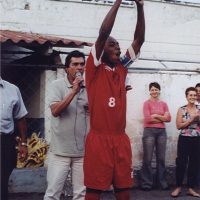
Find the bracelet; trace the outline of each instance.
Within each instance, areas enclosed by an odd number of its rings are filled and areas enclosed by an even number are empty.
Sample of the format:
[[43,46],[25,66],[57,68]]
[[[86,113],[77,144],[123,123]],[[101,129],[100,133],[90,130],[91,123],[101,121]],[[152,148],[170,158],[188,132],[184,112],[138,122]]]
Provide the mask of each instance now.
[[26,146],[27,147],[28,146],[27,143],[23,142],[22,141],[21,146]]

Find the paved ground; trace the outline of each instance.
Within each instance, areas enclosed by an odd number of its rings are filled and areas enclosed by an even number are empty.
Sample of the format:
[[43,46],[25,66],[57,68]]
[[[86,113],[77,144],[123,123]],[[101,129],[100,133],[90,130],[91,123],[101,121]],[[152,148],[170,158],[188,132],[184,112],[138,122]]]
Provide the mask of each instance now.
[[[177,198],[172,198],[171,199],[170,194],[173,189],[166,191],[157,190],[153,190],[149,192],[142,191],[138,189],[132,189],[131,192],[131,200],[170,200],[175,199]],[[45,194],[31,193],[20,193],[16,194],[11,194],[10,196],[10,200],[43,200],[43,195]],[[185,189],[183,189],[181,195],[176,199],[181,200],[195,200],[200,199],[200,198],[190,197],[192,196],[187,196],[187,190]],[[115,200],[115,199],[112,192],[107,192],[103,194],[101,200]],[[64,200],[72,200],[71,196],[67,198],[63,199]],[[196,190],[200,192],[200,188]]]

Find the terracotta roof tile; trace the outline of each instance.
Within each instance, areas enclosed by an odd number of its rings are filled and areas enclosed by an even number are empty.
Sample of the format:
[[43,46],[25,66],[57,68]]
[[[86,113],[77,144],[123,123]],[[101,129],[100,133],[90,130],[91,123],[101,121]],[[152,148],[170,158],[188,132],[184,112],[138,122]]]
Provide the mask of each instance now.
[[88,46],[92,46],[92,43],[85,42],[71,39],[69,39],[58,37],[46,35],[33,33],[23,32],[14,31],[6,30],[0,30],[0,43],[4,43],[8,41],[11,41],[16,44],[21,43],[26,43],[28,44],[37,43],[40,45],[47,43],[51,44],[52,46],[63,47],[73,47]]

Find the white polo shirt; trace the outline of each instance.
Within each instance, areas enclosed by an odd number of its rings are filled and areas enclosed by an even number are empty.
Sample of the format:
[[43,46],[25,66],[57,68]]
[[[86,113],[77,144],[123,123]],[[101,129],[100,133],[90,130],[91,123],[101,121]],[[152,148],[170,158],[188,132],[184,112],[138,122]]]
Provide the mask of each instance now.
[[[81,88],[80,92],[76,95],[69,105],[65,111],[61,113],[61,115],[57,117],[51,116],[51,133],[52,133],[50,145],[50,151],[57,155],[73,157],[82,157],[84,154],[84,148],[86,135],[88,132],[88,109],[87,111],[88,106],[88,102],[85,88]],[[72,90],[72,86],[69,82],[66,76],[65,77],[54,81],[51,85],[49,97],[49,106],[56,102],[63,100]]]

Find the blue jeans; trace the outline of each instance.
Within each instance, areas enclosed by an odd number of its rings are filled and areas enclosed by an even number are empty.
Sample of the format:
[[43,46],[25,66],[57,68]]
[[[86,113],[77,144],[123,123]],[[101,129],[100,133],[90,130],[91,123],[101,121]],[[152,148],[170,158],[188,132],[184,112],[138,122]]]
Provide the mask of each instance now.
[[165,159],[166,145],[167,139],[166,132],[164,128],[144,128],[143,139],[143,164],[141,174],[141,181],[142,179],[141,187],[145,189],[151,189],[153,186],[153,175],[152,168],[151,164],[154,150],[155,147],[156,149],[156,157],[157,175],[158,181],[160,185],[163,189],[167,188],[168,186],[165,176]]

